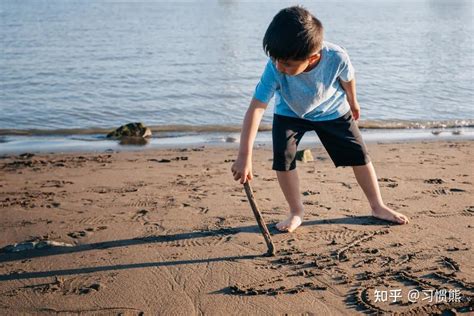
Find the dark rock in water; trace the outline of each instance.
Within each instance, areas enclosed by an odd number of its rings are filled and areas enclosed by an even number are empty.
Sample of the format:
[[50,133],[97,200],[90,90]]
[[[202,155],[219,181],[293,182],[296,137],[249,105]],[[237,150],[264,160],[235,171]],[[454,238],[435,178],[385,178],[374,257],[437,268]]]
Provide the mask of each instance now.
[[122,137],[120,140],[119,144],[122,145],[130,145],[141,146],[145,145],[149,143],[149,139],[148,138],[138,137]]
[[17,157],[24,159],[29,159],[35,156],[34,154],[30,153],[25,153],[21,154]]
[[230,143],[234,143],[238,142],[238,139],[234,137],[230,136],[228,137],[226,137],[225,142]]
[[152,135],[151,130],[140,122],[135,122],[137,123],[129,123],[120,127],[114,131],[107,134],[107,138],[120,139],[131,137],[144,138],[149,137]]

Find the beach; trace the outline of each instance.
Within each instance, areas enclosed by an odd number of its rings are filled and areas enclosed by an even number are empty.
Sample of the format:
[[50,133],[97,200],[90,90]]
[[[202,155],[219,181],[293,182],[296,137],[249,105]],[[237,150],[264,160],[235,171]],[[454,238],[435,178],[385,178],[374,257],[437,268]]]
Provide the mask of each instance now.
[[[322,22],[322,28],[314,18],[292,18],[274,29],[275,14],[294,3],[290,1],[29,1],[3,0],[0,9],[0,215],[0,315],[356,315],[360,314],[417,315],[474,314],[474,258],[472,249],[474,222],[474,118],[473,59],[465,56],[473,56],[473,2],[464,0],[371,1],[302,1],[298,2]],[[290,212],[272,167],[273,117],[288,102],[288,116],[319,120],[341,111],[348,101],[375,167],[385,204],[410,218],[408,225],[398,225],[372,217],[370,207],[350,168],[335,168],[318,137],[304,137],[298,148],[311,150],[314,160],[297,162],[305,211],[304,224],[291,234],[278,231],[275,224],[287,218]],[[237,156],[242,130],[248,130],[243,119],[261,86],[273,87],[253,145],[253,193],[276,249],[274,256],[267,256],[268,237],[247,187],[233,180],[231,167]],[[281,61],[297,61],[303,76],[279,67]],[[270,53],[269,37],[288,54]],[[268,80],[267,67],[282,80]],[[298,82],[302,82],[287,90],[285,82]],[[346,70],[356,76],[345,77]],[[334,47],[334,55],[325,48]],[[357,120],[359,103],[362,113]]]
[[368,144],[369,154],[374,164],[386,205],[410,217],[409,225],[397,225],[370,217],[370,208],[350,168],[335,168],[321,145],[310,147],[315,161],[298,164],[305,211],[305,222],[293,233],[280,233],[274,225],[288,216],[288,209],[271,166],[272,152],[270,146],[257,146],[254,151],[254,193],[277,250],[276,257],[265,256],[266,246],[241,184],[232,179],[230,168],[237,153],[237,146],[194,146],[126,152],[106,152],[5,155],[0,158],[0,314],[71,315],[272,315],[280,314],[349,315],[368,313],[395,313],[413,315],[472,312],[474,292],[474,264],[472,248],[474,223],[473,176],[474,141],[406,141]]

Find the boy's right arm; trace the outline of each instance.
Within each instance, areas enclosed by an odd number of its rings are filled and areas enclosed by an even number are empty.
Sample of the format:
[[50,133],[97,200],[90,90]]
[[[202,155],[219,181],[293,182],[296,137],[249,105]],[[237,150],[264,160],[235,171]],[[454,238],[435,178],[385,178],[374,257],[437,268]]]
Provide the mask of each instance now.
[[252,156],[253,146],[258,130],[261,121],[265,110],[267,108],[267,104],[253,98],[245,115],[242,127],[238,157],[231,168],[233,174],[234,180],[238,181],[240,178],[240,183],[244,183],[248,180],[252,180],[253,176],[252,171]]

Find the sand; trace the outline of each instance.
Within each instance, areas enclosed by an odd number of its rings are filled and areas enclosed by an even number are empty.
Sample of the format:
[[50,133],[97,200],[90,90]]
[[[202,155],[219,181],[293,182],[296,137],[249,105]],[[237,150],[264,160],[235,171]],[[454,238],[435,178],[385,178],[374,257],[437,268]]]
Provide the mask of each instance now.
[[[392,312],[406,315],[473,311],[474,265],[472,247],[474,228],[473,172],[474,142],[469,141],[367,144],[377,172],[385,202],[394,209],[409,216],[411,221],[409,225],[394,225],[368,216],[370,210],[350,168],[335,168],[322,147],[311,148],[316,161],[298,164],[306,213],[305,223],[294,233],[279,233],[273,225],[287,216],[286,204],[271,166],[271,149],[264,147],[255,149],[253,186],[258,204],[267,223],[278,252],[275,257],[265,257],[266,247],[241,185],[232,179],[230,168],[237,149],[233,147],[205,147],[126,152],[48,154],[1,157],[0,163],[0,314],[71,315],[269,315],[282,314],[349,315],[365,313]],[[408,297],[408,291],[418,291],[420,298]],[[385,292],[388,298],[377,296]]]

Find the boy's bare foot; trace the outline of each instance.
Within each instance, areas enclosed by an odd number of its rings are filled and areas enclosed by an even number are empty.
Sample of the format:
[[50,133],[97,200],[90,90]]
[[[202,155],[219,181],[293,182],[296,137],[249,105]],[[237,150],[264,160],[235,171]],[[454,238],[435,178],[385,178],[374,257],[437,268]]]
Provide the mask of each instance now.
[[290,232],[290,233],[294,231],[302,224],[303,216],[305,214],[301,214],[295,215],[297,214],[291,214],[287,219],[276,224],[276,228],[281,231],[286,232]]
[[384,205],[383,206],[376,208],[372,210],[372,216],[373,216],[380,219],[401,224],[406,224],[410,223],[408,217],[400,213],[395,211]]

